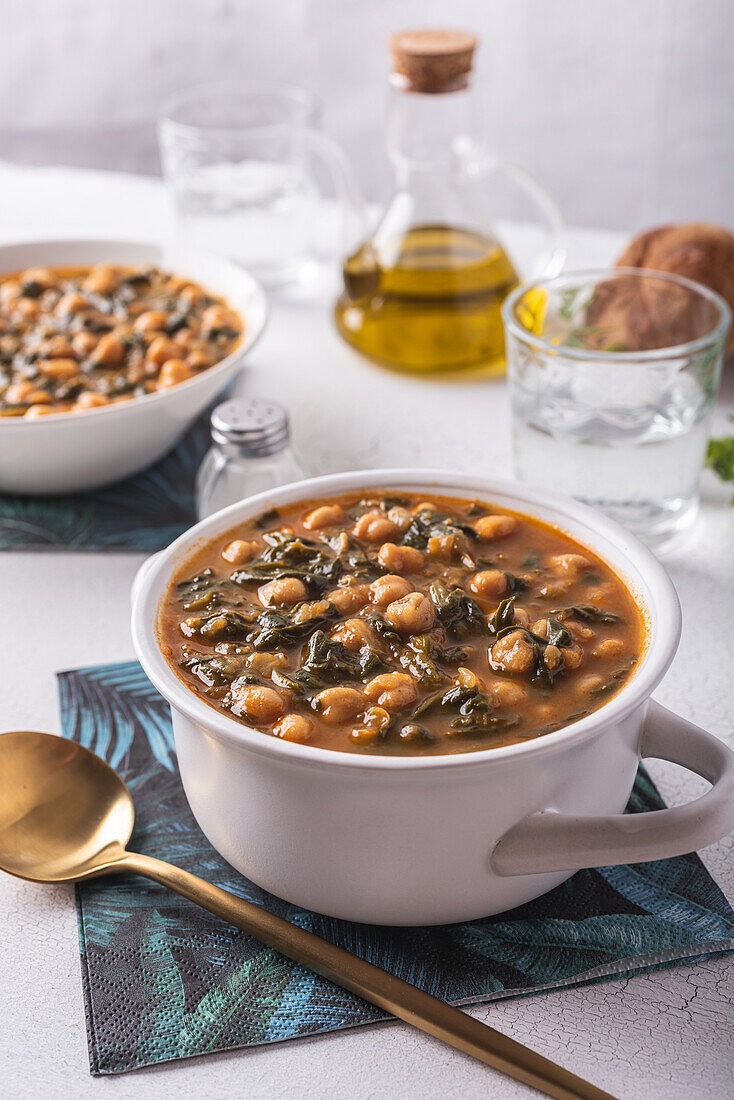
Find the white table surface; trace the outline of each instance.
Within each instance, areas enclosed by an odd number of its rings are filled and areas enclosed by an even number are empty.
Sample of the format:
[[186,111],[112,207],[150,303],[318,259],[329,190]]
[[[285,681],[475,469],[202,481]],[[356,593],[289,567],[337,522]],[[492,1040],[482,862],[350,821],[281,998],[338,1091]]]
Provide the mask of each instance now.
[[[34,886],[2,876],[0,886],[0,1092],[10,1098],[171,1098],[183,1095],[342,1098],[491,1098],[517,1100],[537,1094],[402,1024],[385,1024],[239,1052],[219,1054],[102,1080],[89,1077],[73,889]],[[374,368],[352,353],[336,336],[325,300],[309,304],[276,304],[266,335],[251,357],[245,392],[287,400],[292,413],[296,443],[313,473],[388,465],[431,465],[501,475],[509,474],[508,413],[504,382],[441,383],[409,379]],[[471,1009],[474,1014],[626,1100],[704,1100],[734,1096],[730,1057],[734,960],[724,958],[592,986],[550,992]],[[55,670],[134,657],[128,626],[128,586],[143,556],[136,554],[7,553],[0,555],[2,727],[58,730]],[[724,637],[734,620],[734,514],[726,490],[706,474],[702,515],[692,543],[667,562],[683,603],[684,625],[680,653],[656,697],[721,737],[734,740],[731,647]],[[63,169],[0,168],[0,240],[73,235],[160,238],[170,224],[166,198],[159,182],[130,176]],[[599,265],[612,261],[622,242],[617,233],[571,232],[569,267]],[[703,784],[673,765],[651,768],[669,802],[687,801]],[[703,858],[731,901],[734,897],[734,866],[731,837],[703,852]],[[725,411],[734,409],[734,373],[731,369],[717,415],[716,429],[724,429]]]

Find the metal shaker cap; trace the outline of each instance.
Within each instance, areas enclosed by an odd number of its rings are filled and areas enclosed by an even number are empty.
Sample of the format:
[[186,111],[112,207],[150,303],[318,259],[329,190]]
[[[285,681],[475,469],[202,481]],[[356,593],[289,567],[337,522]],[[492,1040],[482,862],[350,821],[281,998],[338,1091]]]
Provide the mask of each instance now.
[[243,454],[254,457],[262,457],[276,453],[284,448],[289,440],[289,419],[285,408],[275,401],[255,397],[231,399],[216,406],[211,417],[212,439],[219,444],[234,446]]

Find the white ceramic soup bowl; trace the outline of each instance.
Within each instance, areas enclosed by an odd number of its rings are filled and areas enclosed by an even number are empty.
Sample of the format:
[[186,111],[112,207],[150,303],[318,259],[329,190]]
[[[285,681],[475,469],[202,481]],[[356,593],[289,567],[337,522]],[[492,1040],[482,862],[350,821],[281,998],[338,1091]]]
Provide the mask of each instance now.
[[201,253],[154,244],[101,240],[58,240],[0,246],[0,276],[34,266],[71,267],[103,263],[127,265],[149,264],[188,278],[225,300],[244,319],[244,336],[235,350],[213,367],[169,389],[126,402],[76,413],[60,413],[27,420],[23,417],[0,417],[0,491],[35,495],[67,493],[98,488],[139,472],[165,455],[212,400],[226,386],[264,329],[268,308],[264,292],[250,274],[230,262]]
[[[669,577],[651,553],[613,521],[574,501],[518,484],[434,471],[380,470],[316,478],[247,499],[204,520],[151,560],[135,586],[132,621],[135,648],[145,671],[171,707],[181,777],[192,811],[212,845],[237,869],[264,888],[296,905],[348,920],[391,925],[435,924],[471,920],[512,908],[550,890],[582,867],[652,860],[685,853],[714,842],[734,826],[734,754],[720,741],[649,700],[676,652],[680,631],[680,608]],[[522,744],[450,756],[412,757],[365,756],[290,743],[245,726],[203,702],[175,675],[156,641],[157,612],[173,572],[197,547],[267,509],[354,490],[379,488],[477,498],[535,516],[566,531],[605,559],[630,587],[648,623],[649,643],[640,667],[629,683],[597,711],[556,732]],[[715,784],[705,795],[682,807],[623,817],[640,758],[653,756],[677,762]]]

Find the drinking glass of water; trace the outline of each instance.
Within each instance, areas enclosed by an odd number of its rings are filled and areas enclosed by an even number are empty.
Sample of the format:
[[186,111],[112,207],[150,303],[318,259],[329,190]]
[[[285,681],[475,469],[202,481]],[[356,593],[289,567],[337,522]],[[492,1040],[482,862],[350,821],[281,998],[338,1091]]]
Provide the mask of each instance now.
[[[272,82],[242,83],[228,82],[190,89],[168,101],[159,120],[159,139],[163,172],[173,194],[179,236],[186,244],[221,254],[248,268],[266,287],[275,288],[305,281],[328,256],[342,253],[344,226],[356,206],[350,169],[338,145],[320,131],[322,109],[320,99],[304,88]],[[325,192],[335,195],[330,220],[320,216]]]
[[731,317],[726,301],[706,287],[675,275],[624,268],[564,275],[521,285],[506,299],[503,307],[508,375],[512,412],[514,460],[517,477],[537,485],[565,492],[604,510],[656,550],[670,549],[693,524],[698,510],[699,482]]

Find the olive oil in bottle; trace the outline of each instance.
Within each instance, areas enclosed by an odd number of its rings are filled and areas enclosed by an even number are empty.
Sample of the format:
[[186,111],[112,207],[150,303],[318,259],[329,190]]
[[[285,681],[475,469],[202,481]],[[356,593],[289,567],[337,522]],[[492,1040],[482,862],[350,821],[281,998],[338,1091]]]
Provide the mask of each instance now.
[[488,209],[486,177],[474,132],[473,101],[470,82],[476,36],[459,31],[414,31],[396,35],[389,41],[392,58],[391,97],[387,134],[388,154],[394,170],[395,188],[375,232],[343,264],[344,289],[334,308],[338,332],[355,348],[379,363],[412,372],[481,371],[498,374],[505,366],[501,303],[518,281],[514,265],[491,228],[492,208]]
[[481,367],[494,374],[504,368],[504,341],[501,314],[502,300],[519,281],[512,263],[502,246],[493,238],[474,231],[438,224],[416,225],[395,240],[369,241],[343,263],[344,290],[335,308],[336,325],[344,339],[361,352],[385,365],[418,372],[459,371]]

